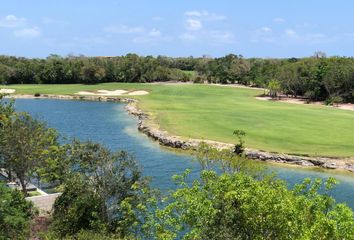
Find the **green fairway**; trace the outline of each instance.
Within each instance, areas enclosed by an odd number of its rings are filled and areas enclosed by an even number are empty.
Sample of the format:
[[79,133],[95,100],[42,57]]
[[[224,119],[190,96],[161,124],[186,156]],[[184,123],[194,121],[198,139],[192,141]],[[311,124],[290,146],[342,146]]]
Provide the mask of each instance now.
[[32,94],[36,93],[47,94],[73,94],[79,91],[104,89],[109,90],[117,89],[138,90],[146,90],[151,91],[149,95],[134,97],[141,100],[138,107],[151,114],[153,121],[159,124],[162,129],[167,130],[170,134],[195,138],[201,138],[225,142],[233,143],[237,140],[231,133],[236,129],[242,129],[247,133],[246,140],[246,146],[251,148],[269,151],[287,153],[306,154],[316,156],[354,156],[354,112],[322,106],[306,105],[299,105],[286,103],[263,101],[258,100],[253,97],[263,92],[260,90],[204,85],[180,84],[136,84],[111,83],[95,85],[13,85],[5,87],[16,89],[18,94]]

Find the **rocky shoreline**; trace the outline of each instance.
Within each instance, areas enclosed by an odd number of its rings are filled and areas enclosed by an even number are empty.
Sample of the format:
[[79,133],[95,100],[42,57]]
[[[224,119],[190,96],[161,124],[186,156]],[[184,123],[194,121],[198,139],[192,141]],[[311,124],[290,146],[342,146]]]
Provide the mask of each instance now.
[[[201,142],[205,142],[219,149],[233,148],[233,144],[229,144],[220,142],[198,139],[189,139],[185,140],[183,137],[169,135],[167,131],[163,131],[153,124],[149,123],[149,115],[140,110],[137,106],[138,100],[130,98],[120,97],[109,97],[87,96],[59,95],[52,95],[47,94],[36,97],[32,95],[12,95],[13,98],[30,98],[34,99],[38,98],[57,99],[76,100],[95,101],[118,102],[129,103],[124,107],[130,114],[136,116],[138,119],[138,130],[158,142],[164,146],[186,150],[194,150]],[[250,149],[246,149],[245,152],[246,156],[250,159],[268,162],[280,163],[310,167],[319,167],[327,169],[333,169],[344,170],[354,172],[354,158],[339,158],[317,157],[301,156],[268,152]]]

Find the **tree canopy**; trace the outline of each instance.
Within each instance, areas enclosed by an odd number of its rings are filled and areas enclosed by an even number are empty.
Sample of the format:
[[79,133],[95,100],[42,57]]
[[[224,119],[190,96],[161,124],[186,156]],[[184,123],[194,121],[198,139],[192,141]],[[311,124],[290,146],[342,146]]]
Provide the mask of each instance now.
[[327,57],[324,53],[318,52],[313,56],[305,58],[272,59],[252,58],[247,59],[240,55],[231,54],[217,58],[204,57],[196,58],[191,57],[185,58],[175,58],[163,56],[154,57],[150,56],[145,57],[130,53],[125,56],[109,57],[95,57],[73,56],[63,57],[52,55],[45,59],[32,59],[4,56],[0,56],[0,84],[56,84],[77,83],[92,84],[106,82],[140,82],[173,81],[192,81],[200,83],[205,82],[226,84],[235,83],[265,88],[275,80],[279,83],[279,91],[287,95],[307,97],[310,101],[321,100],[330,100],[339,96],[343,102],[354,102],[354,59],[345,57]]
[[30,221],[33,216],[34,216],[35,212],[31,203],[26,201],[22,193],[16,190],[12,190],[6,186],[0,181],[0,240],[15,239],[26,239],[29,233]]
[[[315,239],[354,239],[354,223],[352,210],[344,204],[336,204],[329,194],[335,180],[330,179],[323,185],[320,180],[311,181],[307,179],[293,189],[288,189],[286,183],[271,176],[267,176],[261,179],[257,179],[243,173],[231,174],[227,173],[219,175],[212,171],[202,171],[201,180],[195,181],[190,185],[185,182],[188,174],[174,177],[179,187],[176,191],[172,192],[165,207],[157,209],[154,235],[159,239],[174,239],[178,238],[185,239]],[[319,191],[325,193],[319,195]]]

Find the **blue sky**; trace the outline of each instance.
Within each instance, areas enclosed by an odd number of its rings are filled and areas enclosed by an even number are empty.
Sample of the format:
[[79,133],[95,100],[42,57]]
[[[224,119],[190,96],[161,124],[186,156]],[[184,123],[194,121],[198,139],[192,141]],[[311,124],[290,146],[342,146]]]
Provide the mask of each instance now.
[[63,55],[72,54],[83,54],[89,56],[109,56],[122,55],[132,52],[142,55],[199,56],[206,54],[216,57],[230,53],[241,54],[247,57],[296,57],[309,56],[319,49],[329,55],[346,56],[354,56],[354,1],[350,0],[333,1],[329,0],[282,0],[249,0],[245,1],[227,0],[103,0],[62,0],[58,1],[42,0],[0,0],[0,54],[30,57],[45,57],[52,53]]

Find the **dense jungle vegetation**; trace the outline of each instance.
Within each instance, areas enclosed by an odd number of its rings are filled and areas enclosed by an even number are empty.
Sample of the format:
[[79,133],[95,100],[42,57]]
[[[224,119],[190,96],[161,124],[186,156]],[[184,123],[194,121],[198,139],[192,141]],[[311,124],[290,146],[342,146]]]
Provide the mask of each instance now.
[[247,59],[239,55],[230,54],[221,58],[202,57],[174,58],[162,56],[153,57],[149,56],[144,57],[133,54],[116,57],[97,57],[71,56],[63,57],[56,55],[51,55],[45,59],[32,59],[4,56],[0,56],[0,84],[60,84],[77,83],[92,84],[106,82],[135,82],[190,81],[201,83],[207,82],[225,84],[236,83],[250,86],[268,88],[296,97],[305,97],[311,101],[322,100],[337,102],[354,102],[354,59],[343,57],[326,57],[325,53],[317,52],[314,56],[305,58],[269,59],[251,58]]

